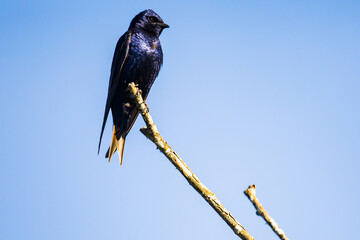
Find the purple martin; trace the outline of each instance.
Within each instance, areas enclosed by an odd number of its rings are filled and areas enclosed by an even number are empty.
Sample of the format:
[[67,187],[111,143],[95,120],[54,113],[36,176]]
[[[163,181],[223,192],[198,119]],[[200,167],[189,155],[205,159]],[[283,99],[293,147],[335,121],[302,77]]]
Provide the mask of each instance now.
[[145,100],[153,83],[159,72],[163,62],[163,55],[159,37],[164,28],[170,27],[162,21],[160,16],[152,10],[148,9],[139,13],[133,18],[127,31],[120,38],[117,43],[114,54],[111,69],[111,73],[109,81],[108,92],[98,149],[99,154],[103,132],[110,108],[113,120],[112,136],[110,146],[105,156],[109,162],[116,149],[118,152],[121,166],[124,147],[125,139],[136,119],[139,113],[137,108],[130,97],[128,89],[128,84],[134,82],[140,90]]

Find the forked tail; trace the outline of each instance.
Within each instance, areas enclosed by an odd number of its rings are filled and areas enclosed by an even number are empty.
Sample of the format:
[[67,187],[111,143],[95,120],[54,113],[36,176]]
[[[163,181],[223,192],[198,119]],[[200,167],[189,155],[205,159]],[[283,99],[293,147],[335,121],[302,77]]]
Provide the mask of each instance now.
[[122,164],[123,150],[124,150],[125,136],[122,134],[119,139],[117,139],[116,134],[115,125],[113,125],[113,128],[111,141],[110,146],[105,156],[107,158],[109,163],[112,156],[117,149],[118,152],[120,161],[120,165]]

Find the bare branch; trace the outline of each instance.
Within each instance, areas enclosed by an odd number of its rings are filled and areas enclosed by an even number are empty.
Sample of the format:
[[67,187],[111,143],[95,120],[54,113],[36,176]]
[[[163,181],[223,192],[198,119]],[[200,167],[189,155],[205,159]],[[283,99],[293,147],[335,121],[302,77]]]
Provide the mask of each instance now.
[[140,129],[142,133],[153,142],[154,142],[157,147],[170,161],[186,179],[189,183],[211,206],[222,218],[233,230],[241,239],[246,240],[253,240],[253,237],[249,234],[220,202],[214,194],[204,185],[200,181],[192,172],[183,161],[170,147],[163,139],[159,133],[148,111],[147,105],[145,103],[138,89],[133,82],[129,84],[129,89],[140,112],[145,122],[147,127]]
[[244,192],[245,195],[247,196],[254,206],[257,212],[255,213],[258,215],[262,217],[268,224],[272,229],[278,236],[280,239],[284,240],[288,240],[288,239],[284,232],[275,221],[273,218],[271,218],[264,208],[262,206],[259,201],[256,197],[255,185],[250,185]]

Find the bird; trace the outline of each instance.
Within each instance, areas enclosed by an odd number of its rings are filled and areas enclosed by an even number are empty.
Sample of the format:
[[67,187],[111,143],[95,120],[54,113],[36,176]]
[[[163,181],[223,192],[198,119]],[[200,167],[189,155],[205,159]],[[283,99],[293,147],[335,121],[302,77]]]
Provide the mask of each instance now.
[[134,82],[140,90],[143,98],[146,99],[152,85],[155,79],[158,75],[163,63],[163,54],[159,38],[164,28],[169,28],[168,24],[164,23],[160,16],[151,9],[147,9],[137,14],[132,20],[127,31],[118,40],[114,53],[110,74],[107,98],[105,108],[98,149],[98,155],[100,151],[101,141],[110,109],[111,110],[113,121],[112,134],[110,146],[105,156],[109,161],[117,149],[121,166],[122,163],[125,139],[133,125],[139,113],[138,109],[131,99],[128,89],[128,84]]

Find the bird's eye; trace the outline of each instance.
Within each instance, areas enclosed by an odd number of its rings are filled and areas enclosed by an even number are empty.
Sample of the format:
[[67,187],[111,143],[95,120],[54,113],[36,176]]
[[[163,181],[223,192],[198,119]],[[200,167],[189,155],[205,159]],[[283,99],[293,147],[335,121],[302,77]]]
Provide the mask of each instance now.
[[147,17],[149,22],[151,23],[155,22],[159,22],[159,21],[156,17],[152,16],[148,16],[150,17]]

